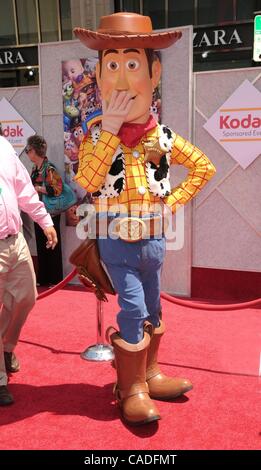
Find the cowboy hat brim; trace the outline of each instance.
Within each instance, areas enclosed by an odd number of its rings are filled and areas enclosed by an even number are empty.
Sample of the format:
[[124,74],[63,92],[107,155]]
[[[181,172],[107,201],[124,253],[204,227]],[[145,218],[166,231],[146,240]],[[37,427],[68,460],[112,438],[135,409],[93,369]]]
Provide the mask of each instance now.
[[148,34],[144,33],[138,34],[139,33],[132,34],[123,32],[122,34],[116,33],[106,33],[96,32],[80,28],[75,28],[73,31],[77,38],[86,46],[91,49],[97,50],[133,48],[133,47],[141,49],[163,49],[169,47],[181,38],[182,34],[181,31],[169,31],[158,33],[157,32]]

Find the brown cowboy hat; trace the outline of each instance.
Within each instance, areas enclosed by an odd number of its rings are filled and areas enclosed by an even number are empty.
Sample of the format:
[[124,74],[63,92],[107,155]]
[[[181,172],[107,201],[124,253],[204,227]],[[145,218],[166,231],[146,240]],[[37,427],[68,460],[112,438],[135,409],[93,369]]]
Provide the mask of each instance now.
[[86,46],[92,49],[98,50],[126,48],[134,47],[137,48],[162,49],[170,46],[180,39],[183,34],[179,31],[153,32],[151,20],[149,17],[134,13],[121,12],[110,15],[101,17],[99,28],[97,32],[80,28],[75,28],[74,32],[77,38]]

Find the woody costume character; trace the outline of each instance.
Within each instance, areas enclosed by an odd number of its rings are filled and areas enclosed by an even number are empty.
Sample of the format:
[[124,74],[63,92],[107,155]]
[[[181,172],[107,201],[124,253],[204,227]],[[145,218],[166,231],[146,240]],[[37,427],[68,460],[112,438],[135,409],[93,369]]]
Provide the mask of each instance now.
[[[178,205],[184,205],[199,192],[215,172],[215,168],[203,152],[164,125],[158,124],[150,113],[152,94],[160,79],[161,65],[152,50],[169,47],[181,37],[181,32],[173,31],[153,33],[150,18],[142,15],[124,12],[102,17],[97,32],[78,28],[74,30],[77,37],[88,47],[99,51],[100,60],[96,69],[96,77],[103,101],[103,114],[100,126],[94,126],[83,141],[79,151],[79,170],[74,180],[93,196],[95,211],[95,227],[100,256],[107,269],[117,293],[120,310],[117,316],[119,331],[109,330],[108,336],[114,348],[117,377],[115,392],[124,420],[131,425],[143,424],[160,419],[160,414],[152,398],[163,400],[172,399],[192,389],[192,384],[188,379],[167,377],[160,370],[157,360],[160,342],[165,330],[165,325],[161,318],[160,291],[160,278],[165,252],[165,239],[162,213],[159,209],[166,204],[174,214]],[[169,168],[173,164],[180,164],[188,168],[188,176],[177,188],[171,188]]]

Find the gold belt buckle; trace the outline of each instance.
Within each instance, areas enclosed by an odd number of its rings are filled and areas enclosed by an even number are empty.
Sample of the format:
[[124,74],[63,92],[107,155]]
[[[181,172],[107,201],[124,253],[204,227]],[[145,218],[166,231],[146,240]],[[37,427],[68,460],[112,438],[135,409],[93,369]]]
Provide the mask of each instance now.
[[140,240],[145,237],[147,230],[146,225],[144,221],[137,217],[125,217],[117,220],[117,222],[115,221],[115,233],[119,236],[121,240],[128,242],[136,242]]

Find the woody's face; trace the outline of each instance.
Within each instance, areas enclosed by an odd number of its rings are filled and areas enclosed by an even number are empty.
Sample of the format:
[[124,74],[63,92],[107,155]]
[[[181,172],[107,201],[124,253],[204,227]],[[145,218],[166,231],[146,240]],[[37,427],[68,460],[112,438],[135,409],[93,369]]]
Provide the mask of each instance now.
[[103,51],[101,75],[100,72],[100,64],[97,64],[96,74],[98,85],[100,89],[102,98],[109,104],[113,90],[120,91],[128,91],[131,95],[133,100],[133,104],[125,120],[127,122],[145,123],[149,117],[153,91],[160,79],[160,65],[159,61],[153,62],[152,69],[152,77],[150,77],[147,57],[144,49],[128,48],[130,49],[110,49]]

